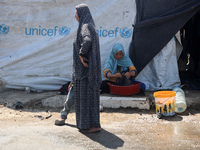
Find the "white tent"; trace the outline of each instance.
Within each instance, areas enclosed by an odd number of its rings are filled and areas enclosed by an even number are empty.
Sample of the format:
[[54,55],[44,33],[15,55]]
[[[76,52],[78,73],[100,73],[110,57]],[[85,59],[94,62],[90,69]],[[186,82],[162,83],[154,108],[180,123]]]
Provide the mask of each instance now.
[[0,81],[2,81],[5,88],[24,89],[24,87],[29,87],[33,90],[58,90],[62,85],[71,80],[72,68],[72,47],[73,39],[77,30],[78,24],[74,17],[75,13],[75,6],[81,3],[87,3],[93,16],[100,39],[102,70],[113,45],[117,42],[123,44],[126,53],[128,54],[130,44],[133,30],[132,24],[134,23],[135,14],[136,12],[135,1],[129,0],[124,1],[122,0],[100,0],[102,1],[94,0],[93,1],[87,0],[75,0],[77,1],[69,0],[28,0],[30,1],[22,0],[9,0],[0,2],[0,9],[1,13],[0,18]]
[[172,89],[176,86],[179,86],[181,83],[179,75],[178,66],[177,62],[183,49],[181,43],[180,36],[180,32],[178,32],[167,44],[149,63],[138,75],[135,79],[142,82],[146,84],[146,90],[150,91],[163,90],[168,89]]
[[[93,16],[100,39],[100,44],[102,68],[102,73],[105,62],[112,48],[115,43],[122,43],[128,56],[133,30],[132,24],[135,24],[136,8],[135,0],[128,0],[125,2],[121,0],[104,0],[100,1],[96,0],[92,1],[86,0],[67,1],[63,0],[31,0],[27,1],[23,0],[19,0],[15,1],[11,0],[6,1],[0,2],[0,9],[1,13],[0,18],[0,80],[5,88],[24,89],[25,87],[29,87],[33,90],[57,90],[68,81],[71,81],[72,69],[72,49],[73,40],[77,30],[78,24],[74,17],[75,13],[75,6],[81,3],[87,3]],[[146,84],[146,90],[169,89],[180,84],[177,63],[177,58],[180,56],[176,54],[176,50],[179,54],[182,50],[180,45],[174,37],[163,49],[139,74],[136,79]]]

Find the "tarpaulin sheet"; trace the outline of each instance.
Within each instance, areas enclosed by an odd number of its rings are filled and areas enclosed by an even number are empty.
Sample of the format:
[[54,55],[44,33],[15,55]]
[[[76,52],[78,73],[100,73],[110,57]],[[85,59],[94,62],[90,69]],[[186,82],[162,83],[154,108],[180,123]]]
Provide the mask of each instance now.
[[180,32],[178,32],[175,37],[173,37],[157,55],[150,61],[138,75],[135,79],[142,82],[146,85],[146,89],[147,91],[166,90],[172,89],[176,86],[178,86],[181,84],[179,74],[178,64],[177,61],[183,49],[181,43],[180,36]]
[[130,51],[130,57],[134,63],[137,68],[138,72],[139,72],[159,53],[162,49],[172,38],[184,25],[200,8],[200,1],[198,0],[147,0],[136,0],[137,12],[136,22],[135,27],[133,32],[133,36],[132,43]]
[[125,0],[127,1],[119,0],[91,0],[66,0],[0,0],[0,13],[1,11],[0,20],[0,79],[3,83],[5,88],[25,89],[23,87],[29,87],[33,90],[56,90],[68,81],[71,81],[72,69],[72,61],[73,41],[77,30],[78,24],[75,18],[75,6],[81,3],[87,3],[93,16],[100,39],[100,45],[102,69],[103,69],[106,60],[112,48],[115,43],[122,43],[126,53],[128,53],[131,40],[132,40],[133,27],[136,11],[135,0]]

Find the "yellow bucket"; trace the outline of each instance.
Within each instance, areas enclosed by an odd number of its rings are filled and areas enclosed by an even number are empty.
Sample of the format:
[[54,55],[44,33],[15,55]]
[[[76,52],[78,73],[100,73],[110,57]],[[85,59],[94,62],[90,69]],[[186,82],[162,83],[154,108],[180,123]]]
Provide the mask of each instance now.
[[156,105],[156,111],[157,115],[160,114],[164,116],[173,116],[175,113],[175,99],[176,93],[173,91],[157,91],[159,92],[154,92],[155,101]]

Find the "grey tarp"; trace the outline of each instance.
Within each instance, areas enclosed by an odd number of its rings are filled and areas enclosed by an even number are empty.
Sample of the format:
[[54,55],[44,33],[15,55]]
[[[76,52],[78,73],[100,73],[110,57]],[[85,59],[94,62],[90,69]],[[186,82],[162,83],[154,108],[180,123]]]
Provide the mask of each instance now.
[[139,72],[149,63],[172,38],[184,25],[200,8],[200,1],[198,0],[160,0],[136,0],[137,14],[136,22],[133,33],[132,39],[132,43],[130,48],[129,55],[133,62]]

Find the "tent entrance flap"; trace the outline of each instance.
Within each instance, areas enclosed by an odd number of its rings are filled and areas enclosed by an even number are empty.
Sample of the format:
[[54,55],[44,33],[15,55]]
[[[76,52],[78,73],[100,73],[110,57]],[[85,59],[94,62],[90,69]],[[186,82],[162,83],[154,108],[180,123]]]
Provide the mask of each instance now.
[[161,50],[172,38],[184,25],[200,8],[200,0],[181,0],[183,1],[175,0],[174,1],[168,0],[157,1],[153,0],[136,0],[137,12],[137,16],[132,38],[132,43],[129,51],[129,55],[134,64],[137,68],[138,72],[139,72],[158,54]]

